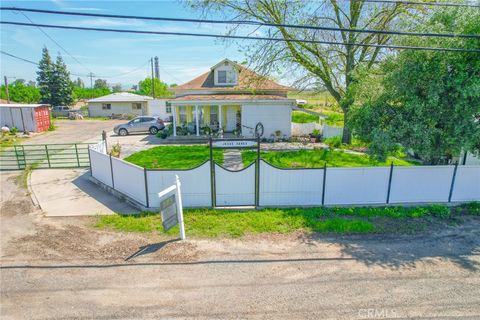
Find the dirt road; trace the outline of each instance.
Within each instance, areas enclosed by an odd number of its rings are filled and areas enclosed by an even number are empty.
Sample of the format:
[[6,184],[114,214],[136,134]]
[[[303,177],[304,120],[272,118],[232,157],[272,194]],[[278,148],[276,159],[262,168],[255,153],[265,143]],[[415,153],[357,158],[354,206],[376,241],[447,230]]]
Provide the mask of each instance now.
[[370,236],[323,236],[311,237],[300,234],[286,235],[252,236],[240,239],[203,240],[195,239],[180,242],[154,234],[132,234],[92,229],[97,218],[44,218],[26,200],[25,191],[15,185],[13,176],[2,173],[1,242],[1,319],[120,318],[206,318],[235,319],[242,318],[320,319],[449,318],[480,319],[480,218],[470,218],[459,226],[451,226],[432,234],[388,237]]

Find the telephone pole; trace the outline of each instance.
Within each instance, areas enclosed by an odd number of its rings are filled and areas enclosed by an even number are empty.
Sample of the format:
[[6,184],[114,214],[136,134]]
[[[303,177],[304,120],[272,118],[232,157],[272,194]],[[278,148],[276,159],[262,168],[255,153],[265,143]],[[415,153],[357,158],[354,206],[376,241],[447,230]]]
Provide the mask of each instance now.
[[158,56],[155,56],[154,61],[155,59],[155,78],[156,78],[160,80],[160,76],[159,63]]
[[95,76],[91,71],[88,75],[88,76],[90,79],[90,88],[93,88],[93,77]]
[[151,58],[151,72],[152,88],[152,97],[155,98],[155,86],[154,69],[153,58]]
[[7,76],[4,76],[5,86],[6,91],[7,103],[10,104],[9,94],[8,87],[8,81]]

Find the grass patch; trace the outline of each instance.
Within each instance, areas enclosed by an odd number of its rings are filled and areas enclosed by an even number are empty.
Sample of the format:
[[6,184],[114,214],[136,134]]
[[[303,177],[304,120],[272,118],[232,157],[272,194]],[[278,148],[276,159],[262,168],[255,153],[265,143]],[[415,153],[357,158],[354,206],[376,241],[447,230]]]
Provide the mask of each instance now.
[[[209,159],[209,146],[197,145],[195,146],[159,146],[135,153],[125,158],[124,160],[142,167],[149,168],[174,169],[181,169],[192,168],[199,165],[203,162]],[[223,165],[223,150],[219,149],[214,149],[213,154],[214,160]]]
[[[295,232],[349,234],[376,233],[410,233],[419,231],[433,221],[444,221],[454,215],[461,213],[457,209],[439,205],[434,205],[425,207],[389,207],[329,208],[308,208],[270,209],[243,211],[236,211],[205,209],[185,209],[184,216],[187,236],[212,238],[219,237],[239,237],[249,234],[279,233],[283,234]],[[126,232],[157,232],[173,236],[178,235],[178,226],[165,233],[163,233],[160,214],[145,212],[138,215],[116,215],[99,217],[95,227],[102,229],[111,229]],[[479,209],[480,205],[474,204],[475,208]]]
[[[273,165],[278,167],[285,168],[301,167],[302,168],[321,168],[326,164],[330,167],[354,167],[377,166],[388,166],[392,162],[397,166],[409,166],[414,164],[414,163],[392,157],[390,157],[384,162],[378,161],[366,155],[350,154],[341,151],[318,149],[312,150],[284,151],[261,151],[261,158]],[[256,151],[245,150],[241,152],[243,164],[247,165],[256,159]]]
[[325,121],[326,124],[330,126],[340,127],[344,127],[344,114],[340,112],[330,111],[329,111],[326,110],[321,112],[327,116],[327,117]]
[[311,114],[301,111],[293,111],[292,114],[292,122],[295,123],[318,123],[319,120],[319,116]]
[[[354,233],[360,233],[373,232],[374,225],[367,221],[348,219],[337,217],[325,217],[325,209],[317,208],[311,209],[271,209],[244,211],[234,211],[207,209],[195,209],[185,210],[184,215],[187,236],[202,237],[238,237],[248,234],[275,233],[289,233],[297,231],[313,232]],[[143,213],[139,215],[122,216],[120,215],[100,217],[95,227],[100,228],[108,228],[128,232],[149,232],[156,231],[163,234],[160,215],[151,213]],[[178,226],[166,232],[170,235],[178,235]]]
[[27,138],[25,138],[16,136],[9,133],[1,133],[0,140],[0,150],[2,149],[11,147],[17,144],[23,143],[21,142]]

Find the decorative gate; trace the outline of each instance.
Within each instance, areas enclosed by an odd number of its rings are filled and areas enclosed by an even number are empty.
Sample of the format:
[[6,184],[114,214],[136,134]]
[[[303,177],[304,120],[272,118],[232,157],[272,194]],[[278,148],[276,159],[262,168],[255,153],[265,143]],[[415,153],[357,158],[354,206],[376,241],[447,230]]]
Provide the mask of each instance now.
[[[259,200],[259,171],[260,149],[260,143],[259,139],[210,139],[210,159],[212,179],[211,190],[213,207],[249,206],[258,206]],[[256,160],[246,167],[237,171],[228,169],[213,161],[213,148],[228,149],[256,149],[257,155]]]

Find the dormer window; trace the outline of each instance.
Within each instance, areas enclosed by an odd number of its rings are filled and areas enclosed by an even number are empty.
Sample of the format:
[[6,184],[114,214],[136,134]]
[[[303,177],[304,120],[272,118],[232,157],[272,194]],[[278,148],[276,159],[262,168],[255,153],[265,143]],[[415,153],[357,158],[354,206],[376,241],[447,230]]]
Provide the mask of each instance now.
[[237,71],[233,68],[230,66],[226,67],[224,67],[216,69],[216,85],[233,85],[237,84]]

